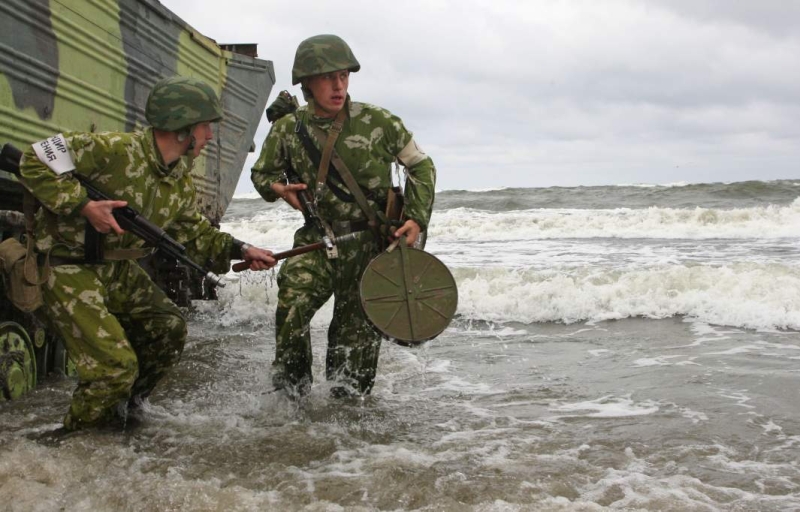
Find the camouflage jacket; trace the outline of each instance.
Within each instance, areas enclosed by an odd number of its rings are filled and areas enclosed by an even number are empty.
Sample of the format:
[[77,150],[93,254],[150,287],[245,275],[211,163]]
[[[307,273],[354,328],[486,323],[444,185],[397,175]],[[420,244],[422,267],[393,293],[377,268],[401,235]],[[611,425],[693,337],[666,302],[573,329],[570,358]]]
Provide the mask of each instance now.
[[[186,247],[189,257],[203,265],[210,257],[214,262],[213,272],[228,272],[234,237],[216,229],[195,207],[195,188],[190,174],[191,162],[184,156],[170,168],[166,167],[156,146],[152,128],[132,133],[63,133],[77,172],[90,180],[94,186],[116,200],[123,200]],[[63,257],[83,258],[84,227],[86,220],[79,212],[88,201],[86,191],[70,173],[58,175],[38,159],[32,148],[28,147],[23,156],[20,167],[22,184],[43,204],[36,217],[36,247],[41,253],[53,249],[52,254]],[[105,250],[141,248],[145,242],[129,232],[120,236],[110,231],[105,237]]]
[[[368,104],[349,101],[349,95],[347,101],[348,115],[334,148],[361,187],[373,193],[375,201],[368,197],[371,206],[382,212],[388,189],[391,185],[391,165],[398,157],[409,170],[404,192],[406,217],[415,220],[424,231],[429,223],[434,197],[436,172],[432,159],[420,151],[400,119],[384,109]],[[270,188],[273,183],[285,181],[284,173],[290,165],[313,192],[318,170],[313,164],[295,131],[296,116],[301,117],[321,153],[322,147],[316,138],[312,127],[318,126],[328,133],[333,120],[311,115],[307,105],[297,109],[296,114],[288,114],[275,121],[262,147],[261,153],[252,170],[252,180],[256,189],[265,200],[272,202],[279,198]],[[316,206],[319,214],[325,221],[347,221],[362,220],[366,217],[356,202],[345,202],[335,196],[328,186]],[[347,192],[346,186],[342,183],[341,188]]]

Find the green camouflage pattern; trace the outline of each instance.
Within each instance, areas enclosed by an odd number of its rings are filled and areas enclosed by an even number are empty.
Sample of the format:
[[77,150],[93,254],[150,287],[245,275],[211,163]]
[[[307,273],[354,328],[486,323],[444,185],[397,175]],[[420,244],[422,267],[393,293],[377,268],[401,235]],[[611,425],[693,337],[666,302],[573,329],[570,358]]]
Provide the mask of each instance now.
[[[186,325],[178,309],[135,261],[125,260],[95,265],[61,265],[52,267],[43,295],[48,316],[63,340],[78,372],[79,382],[64,423],[66,428],[75,429],[96,425],[113,419],[116,404],[136,395],[146,396],[169,368],[178,362],[186,336]],[[128,203],[186,247],[188,255],[197,261],[214,260],[212,270],[221,274],[228,270],[233,243],[232,236],[217,230],[197,211],[189,157],[183,157],[170,167],[165,166],[155,145],[152,128],[133,133],[64,133],[67,147],[78,172],[111,197]],[[87,199],[85,190],[71,173],[57,175],[38,159],[30,146],[24,153],[20,167],[22,183],[44,206],[37,213],[35,230],[37,251],[60,257],[83,258],[85,219],[79,213]],[[141,248],[145,243],[133,234],[105,235],[104,250]]]
[[[191,161],[189,157],[183,157],[170,167],[165,166],[155,145],[152,127],[132,133],[64,133],[65,139],[77,172],[92,181],[93,185],[114,199],[126,201],[146,218],[165,229],[171,236],[186,247],[188,256],[199,263],[211,258],[215,263],[211,270],[217,273],[228,272],[233,237],[216,229],[196,208],[195,199],[196,192],[190,171]],[[86,220],[79,212],[88,199],[85,190],[71,174],[57,175],[36,157],[31,146],[23,154],[20,168],[22,184],[29,189],[44,207],[37,212],[35,233],[37,251],[62,257],[83,258],[84,233]],[[112,232],[105,235],[104,250],[143,248],[145,241],[129,233],[118,235]]]
[[320,74],[346,69],[352,72],[360,71],[360,65],[347,43],[338,36],[326,34],[311,37],[301,42],[297,49],[292,70],[292,84],[297,85],[304,78]]
[[[210,85],[219,99],[225,114],[215,132],[215,137],[196,160],[192,169],[199,210],[217,226],[232,198],[249,152],[253,151],[255,134],[275,79],[273,63],[256,57],[256,52],[244,45],[221,45],[195,29],[157,0],[95,0],[79,3],[50,0],[3,0],[0,4],[0,47],[5,58],[0,58],[0,144],[9,142],[20,148],[60,132],[130,132],[148,125],[145,118],[146,101],[155,83],[163,78],[177,75],[197,78]],[[0,198],[4,199],[3,189],[10,177],[0,171]],[[8,201],[1,209],[10,208]]]
[[78,375],[78,384],[64,420],[65,429],[72,430],[101,425],[116,420],[121,406],[124,416],[129,398],[148,396],[160,379],[179,361],[187,335],[186,323],[178,309],[135,262],[126,260],[97,265],[65,265],[53,267],[43,291],[48,318],[64,341],[70,358],[75,364]]
[[[311,383],[311,354],[309,324],[314,314],[332,294],[335,298],[334,319],[329,329],[326,378],[342,380],[347,387],[359,393],[369,393],[374,383],[381,337],[367,321],[359,302],[358,284],[365,267],[379,250],[370,233],[364,233],[359,240],[338,245],[339,259],[329,260],[323,250],[291,258],[284,262],[279,273],[279,297],[276,315],[276,352],[274,374],[277,386]],[[334,147],[358,183],[378,200],[367,199],[374,209],[382,211],[391,180],[391,166],[403,149],[412,142],[412,135],[398,118],[385,109],[364,103],[352,102],[347,98],[348,117]],[[290,165],[313,190],[317,172],[294,129],[297,115],[303,119],[312,134],[315,125],[328,132],[333,120],[310,115],[308,106],[302,106],[293,114],[287,114],[275,122],[263,145],[261,153],[252,170],[252,180],[256,189],[266,201],[275,201],[279,197],[269,188],[274,182],[285,182],[285,173]],[[434,198],[436,171],[431,158],[426,156],[409,167],[405,190],[406,214],[424,229],[428,226]],[[326,187],[317,204],[318,215],[326,221],[364,221],[364,214],[356,203],[348,203],[339,199]],[[304,226],[295,233],[294,247],[318,241],[321,235],[313,229]]]
[[[334,298],[333,319],[329,327],[326,361],[326,380],[335,381],[336,387],[348,394],[369,394],[374,384],[382,336],[368,322],[361,306],[358,293],[359,278],[370,261],[379,251],[370,232],[363,232],[358,239],[338,244],[338,259],[328,259],[324,251],[314,251],[288,259],[281,267],[278,277],[279,292],[276,313],[276,356],[273,365],[273,382],[277,388],[289,386],[309,386],[312,382],[312,353],[309,324],[311,319],[333,294]],[[295,246],[317,242],[320,238],[315,228],[303,227],[295,235]]]
[[[260,58],[255,44],[219,44],[183,21],[181,12],[173,12],[158,0],[98,0],[74,2],[59,0],[4,0],[0,4],[0,144],[11,143],[21,149],[56,133],[77,132],[132,132],[148,126],[145,116],[146,101],[155,83],[164,77],[177,75],[198,78],[214,89],[225,115],[214,130],[215,135],[191,167],[196,209],[218,227],[232,198],[249,152],[255,151],[254,137],[275,80],[273,62]],[[40,376],[65,370],[63,342],[36,319],[15,309],[2,293],[0,297],[0,318],[24,326],[32,339],[41,340],[35,344]],[[179,300],[214,298],[214,291],[203,282],[199,274],[164,270],[155,257],[151,266],[157,283]],[[0,171],[0,220],[22,211],[23,188],[11,175]],[[20,237],[24,226],[0,225],[1,238]],[[67,227],[63,237],[78,244],[82,241],[81,226]],[[107,244],[128,245],[111,236]],[[62,253],[75,253],[67,246],[56,249]],[[61,191],[68,197],[74,197],[74,191]],[[205,237],[197,237],[197,243],[206,244]],[[72,199],[64,199],[65,210]],[[106,193],[114,192],[98,184]]]
[[201,80],[190,77],[175,76],[163,79],[156,83],[148,98],[145,111],[145,116],[150,125],[159,130],[176,132],[203,122],[216,122],[223,118],[222,107],[214,90],[206,83]]
[[[384,202],[391,183],[391,167],[397,156],[412,140],[413,134],[406,129],[401,119],[387,110],[370,104],[350,101],[349,95],[345,107],[349,109],[347,119],[335,145],[336,150],[362,188],[372,191],[379,200]],[[317,172],[294,129],[297,117],[301,117],[312,135],[312,126],[318,126],[328,133],[333,120],[310,115],[307,105],[299,108],[295,114],[286,114],[274,123],[263,144],[261,152],[251,171],[251,178],[255,188],[265,200],[272,202],[279,198],[269,187],[276,182],[285,182],[285,172],[290,165],[313,190]],[[432,160],[428,156],[408,168],[408,175],[404,195],[406,217],[415,220],[425,231],[429,221],[435,193],[436,171]],[[346,203],[339,200],[327,187],[317,206],[320,216],[327,221],[352,221],[364,219],[364,214],[356,203]],[[381,212],[386,205],[369,199],[369,204]]]

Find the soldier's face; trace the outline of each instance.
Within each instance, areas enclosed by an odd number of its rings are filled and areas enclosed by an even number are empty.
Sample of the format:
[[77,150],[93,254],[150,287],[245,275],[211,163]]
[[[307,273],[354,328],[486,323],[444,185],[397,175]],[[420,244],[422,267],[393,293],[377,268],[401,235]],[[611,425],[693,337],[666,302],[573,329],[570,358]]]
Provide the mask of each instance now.
[[316,114],[322,117],[334,117],[344,106],[349,84],[349,76],[350,72],[347,69],[310,77],[307,84],[314,98]]
[[213,137],[212,123],[208,122],[196,124],[192,132],[195,139],[195,145],[193,151],[194,156],[198,157],[207,144]]

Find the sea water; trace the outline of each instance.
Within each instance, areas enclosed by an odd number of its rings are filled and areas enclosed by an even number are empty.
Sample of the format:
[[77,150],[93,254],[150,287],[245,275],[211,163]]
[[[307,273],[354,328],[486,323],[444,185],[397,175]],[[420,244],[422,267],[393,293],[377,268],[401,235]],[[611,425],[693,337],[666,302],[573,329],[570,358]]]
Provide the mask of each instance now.
[[[105,431],[80,434],[52,447],[28,438],[57,427],[68,405],[74,380],[53,378],[19,401],[0,404],[0,507],[6,510],[298,510],[597,511],[601,510],[770,511],[800,510],[800,335],[800,181],[715,184],[439,191],[426,248],[450,267],[460,288],[457,316],[442,336],[415,349],[384,342],[373,395],[351,400],[331,399],[323,368],[330,303],[312,321],[315,384],[309,396],[297,402],[271,390],[270,364],[274,355],[274,314],[277,292],[273,272],[230,274],[217,302],[197,303],[190,314],[190,337],[182,361],[151,398],[140,425],[122,432]],[[289,249],[301,216],[287,206],[241,196],[234,200],[221,226],[237,237],[277,251]]]

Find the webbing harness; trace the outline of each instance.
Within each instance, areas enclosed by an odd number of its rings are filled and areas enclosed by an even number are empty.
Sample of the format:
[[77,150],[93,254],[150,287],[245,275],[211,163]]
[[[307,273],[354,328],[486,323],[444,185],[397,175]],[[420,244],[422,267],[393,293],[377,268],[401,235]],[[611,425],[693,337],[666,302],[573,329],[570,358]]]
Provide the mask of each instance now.
[[[334,148],[335,142],[342,130],[346,112],[343,108],[337,116],[331,128],[332,134],[328,135],[320,127],[314,127],[315,134],[318,141],[324,141],[322,155],[302,121],[298,116],[295,127],[295,131],[313,163],[318,167],[318,172],[315,193],[315,200],[319,199],[326,183],[329,188],[339,199],[349,202],[355,201],[368,219],[369,228],[376,235],[376,240],[380,240],[379,229],[382,215],[378,213],[369,205],[366,195]],[[341,178],[351,195],[344,199],[340,194],[342,190],[331,182],[331,176],[336,176]]]

